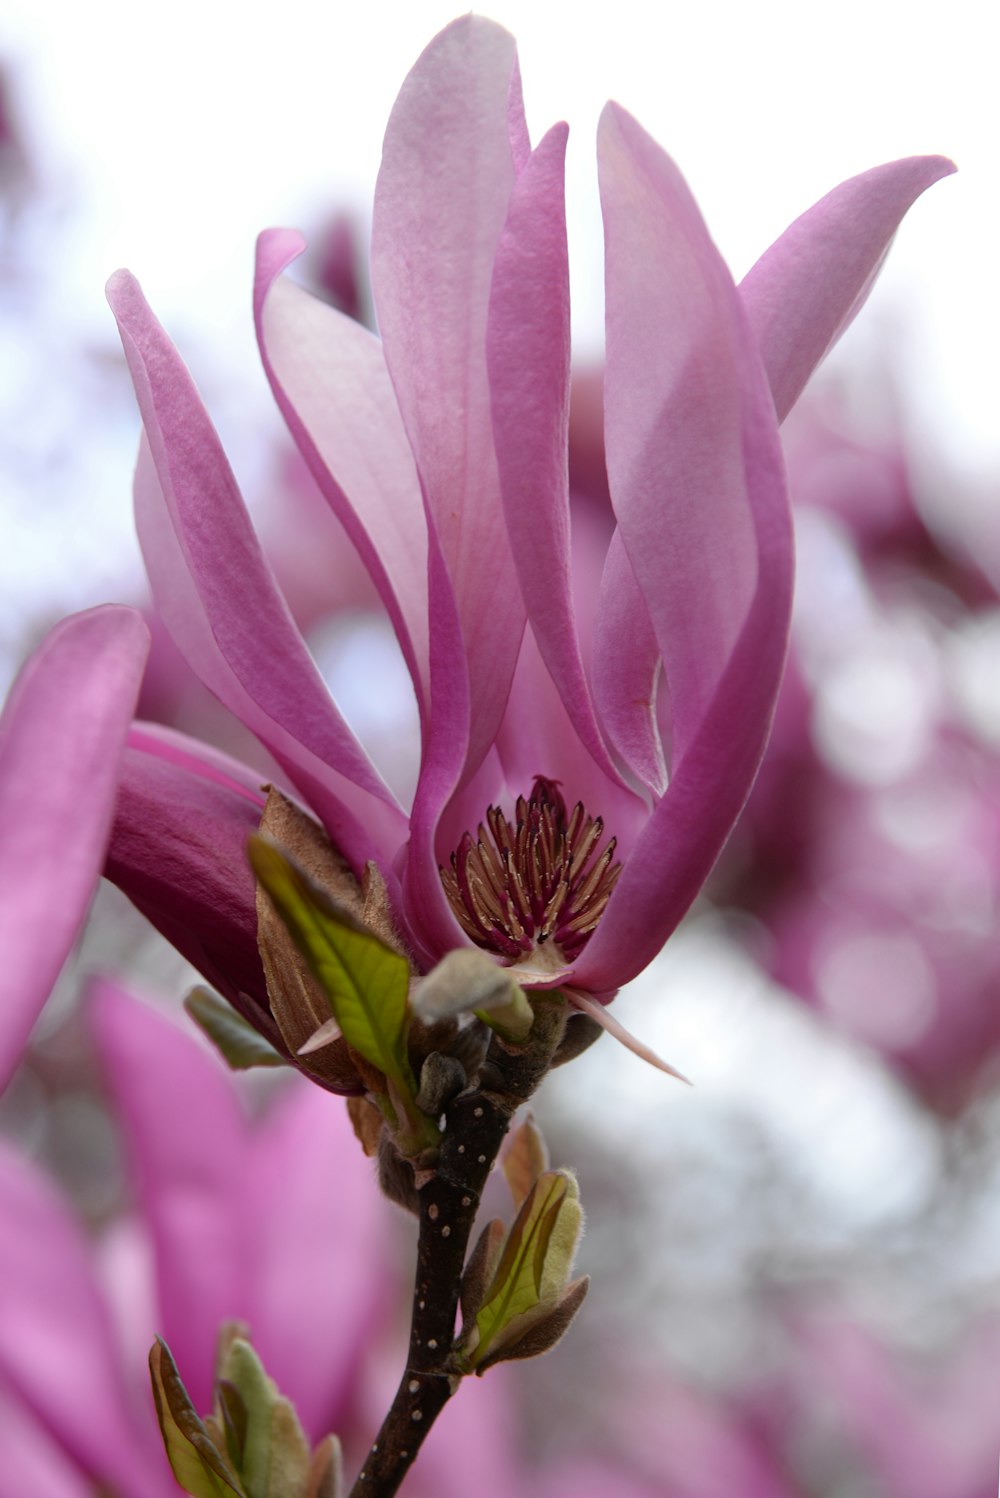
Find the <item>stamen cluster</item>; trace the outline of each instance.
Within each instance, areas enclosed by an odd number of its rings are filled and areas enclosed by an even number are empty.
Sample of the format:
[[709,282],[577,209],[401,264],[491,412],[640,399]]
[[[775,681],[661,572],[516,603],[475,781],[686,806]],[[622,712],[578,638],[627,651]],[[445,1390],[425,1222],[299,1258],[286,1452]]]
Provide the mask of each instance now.
[[553,942],[567,961],[572,962],[586,943],[602,915],[621,872],[621,864],[612,862],[617,840],[612,838],[601,853],[596,853],[604,832],[603,819],[589,817],[579,801],[568,816],[558,782],[537,776],[529,798],[518,797],[513,825],[497,806],[490,807],[474,838],[467,831],[441,875],[452,909],[471,941],[515,963],[544,943]]

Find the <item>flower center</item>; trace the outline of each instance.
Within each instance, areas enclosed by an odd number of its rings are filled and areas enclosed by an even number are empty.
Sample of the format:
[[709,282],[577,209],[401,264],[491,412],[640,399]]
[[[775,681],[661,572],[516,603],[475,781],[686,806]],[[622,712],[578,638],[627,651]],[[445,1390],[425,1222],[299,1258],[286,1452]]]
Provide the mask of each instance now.
[[579,801],[568,816],[558,782],[537,776],[529,798],[518,797],[513,825],[495,805],[489,808],[476,838],[465,832],[447,867],[440,867],[441,877],[452,908],[464,931],[476,943],[515,964],[547,942],[555,946],[566,962],[572,962],[588,940],[603,913],[623,866],[612,861],[617,840],[611,839],[601,853],[596,852],[604,831],[603,819],[589,817]]

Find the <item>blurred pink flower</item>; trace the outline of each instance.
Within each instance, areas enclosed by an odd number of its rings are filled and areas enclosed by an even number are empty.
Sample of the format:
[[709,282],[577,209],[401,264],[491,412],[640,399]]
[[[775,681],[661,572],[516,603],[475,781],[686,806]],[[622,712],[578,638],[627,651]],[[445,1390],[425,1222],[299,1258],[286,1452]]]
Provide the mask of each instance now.
[[383,1322],[389,1273],[384,1253],[386,1213],[345,1114],[330,1110],[316,1090],[296,1084],[274,1102],[263,1121],[248,1123],[226,1070],[199,1042],[109,982],[101,982],[89,995],[94,1032],[125,1142],[138,1210],[135,1220],[119,1223],[99,1246],[88,1241],[68,1207],[38,1169],[6,1146],[0,1153],[0,1386],[23,1462],[52,1468],[45,1487],[8,1485],[9,1469],[0,1474],[0,1496],[18,1498],[29,1491],[62,1498],[105,1484],[123,1498],[159,1498],[177,1492],[163,1453],[151,1401],[146,1359],[155,1331],[169,1342],[197,1408],[209,1409],[216,1334],[224,1319],[244,1320],[271,1375],[293,1399],[312,1438],[351,1424],[362,1351]]
[[[389,121],[375,203],[371,270],[382,341],[282,277],[303,244],[296,234],[271,230],[259,240],[255,302],[260,348],[273,391],[314,477],[365,562],[399,638],[421,715],[422,765],[411,810],[402,810],[325,691],[254,536],[232,474],[190,378],[130,276],[120,272],[109,288],[146,427],[136,481],[137,522],[158,610],[202,680],[260,739],[357,872],[372,858],[385,875],[404,936],[423,963],[472,940],[516,967],[522,983],[567,984],[605,999],[648,964],[694,899],[742,807],[763,749],[783,664],[791,585],[791,548],[776,422],[862,301],[903,212],[950,164],[936,158],[894,163],[843,185],[795,223],[754,268],[738,294],[673,163],[616,104],[603,113],[598,142],[607,267],[606,459],[617,524],[585,629],[578,629],[571,564],[567,474],[569,307],[562,178],[566,128],[558,125],[530,151],[511,37],[487,20],[466,17],[432,41],[406,82]],[[159,856],[154,836],[142,854],[126,797],[115,833],[137,852],[128,878],[112,870],[128,893],[140,858],[154,872]],[[183,775],[171,750],[178,808],[201,794],[193,745]],[[148,741],[133,761],[133,779],[159,776],[160,747]],[[164,878],[159,909],[146,909],[168,935],[180,920]],[[527,849],[506,859],[511,813],[525,822]],[[542,887],[525,888],[536,859]],[[211,930],[210,906],[193,929]]]
[[136,611],[110,605],[73,616],[56,626],[21,670],[0,717],[0,954],[0,1090],[6,1084],[38,1015],[75,941],[100,875],[109,836],[123,743],[137,698],[149,636]]

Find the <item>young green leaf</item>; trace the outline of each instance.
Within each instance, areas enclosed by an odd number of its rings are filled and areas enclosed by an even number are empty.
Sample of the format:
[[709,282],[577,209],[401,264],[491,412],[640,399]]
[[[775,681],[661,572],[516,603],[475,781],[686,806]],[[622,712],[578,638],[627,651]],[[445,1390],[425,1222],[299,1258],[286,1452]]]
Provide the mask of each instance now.
[[220,1453],[194,1409],[166,1344],[158,1337],[151,1350],[149,1360],[155,1406],[168,1459],[180,1487],[193,1498],[249,1498],[242,1485]]
[[240,1070],[261,1066],[275,1067],[288,1064],[286,1058],[280,1055],[251,1025],[220,997],[204,987],[194,987],[184,1001],[184,1006],[190,1016],[218,1050],[231,1069]]
[[472,1327],[462,1333],[456,1358],[463,1371],[478,1370],[503,1356],[505,1349],[511,1348],[558,1308],[566,1292],[583,1218],[575,1179],[568,1171],[542,1173],[530,1190],[509,1233],[490,1284],[481,1301]]
[[375,1067],[411,1092],[416,1092],[405,1047],[409,969],[406,959],[361,925],[347,909],[339,906],[277,847],[256,836],[249,843],[250,858],[255,873],[327,995],[332,1013],[349,1045]]

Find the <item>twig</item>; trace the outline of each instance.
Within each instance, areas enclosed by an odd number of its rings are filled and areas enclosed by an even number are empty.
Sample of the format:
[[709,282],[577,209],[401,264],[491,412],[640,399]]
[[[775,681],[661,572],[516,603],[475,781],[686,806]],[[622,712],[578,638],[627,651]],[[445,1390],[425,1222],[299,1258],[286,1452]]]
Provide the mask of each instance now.
[[519,1048],[506,1046],[494,1036],[475,1091],[458,1096],[445,1111],[445,1127],[439,1161],[432,1174],[419,1186],[419,1234],[412,1321],[407,1362],[396,1396],[352,1490],[350,1498],[393,1498],[434,1422],[460,1382],[451,1360],[459,1293],[467,1248],[483,1189],[514,1113],[533,1093],[550,1064],[565,1027],[566,1007],[561,995],[543,996],[535,1000],[536,1018],[527,1042]]

